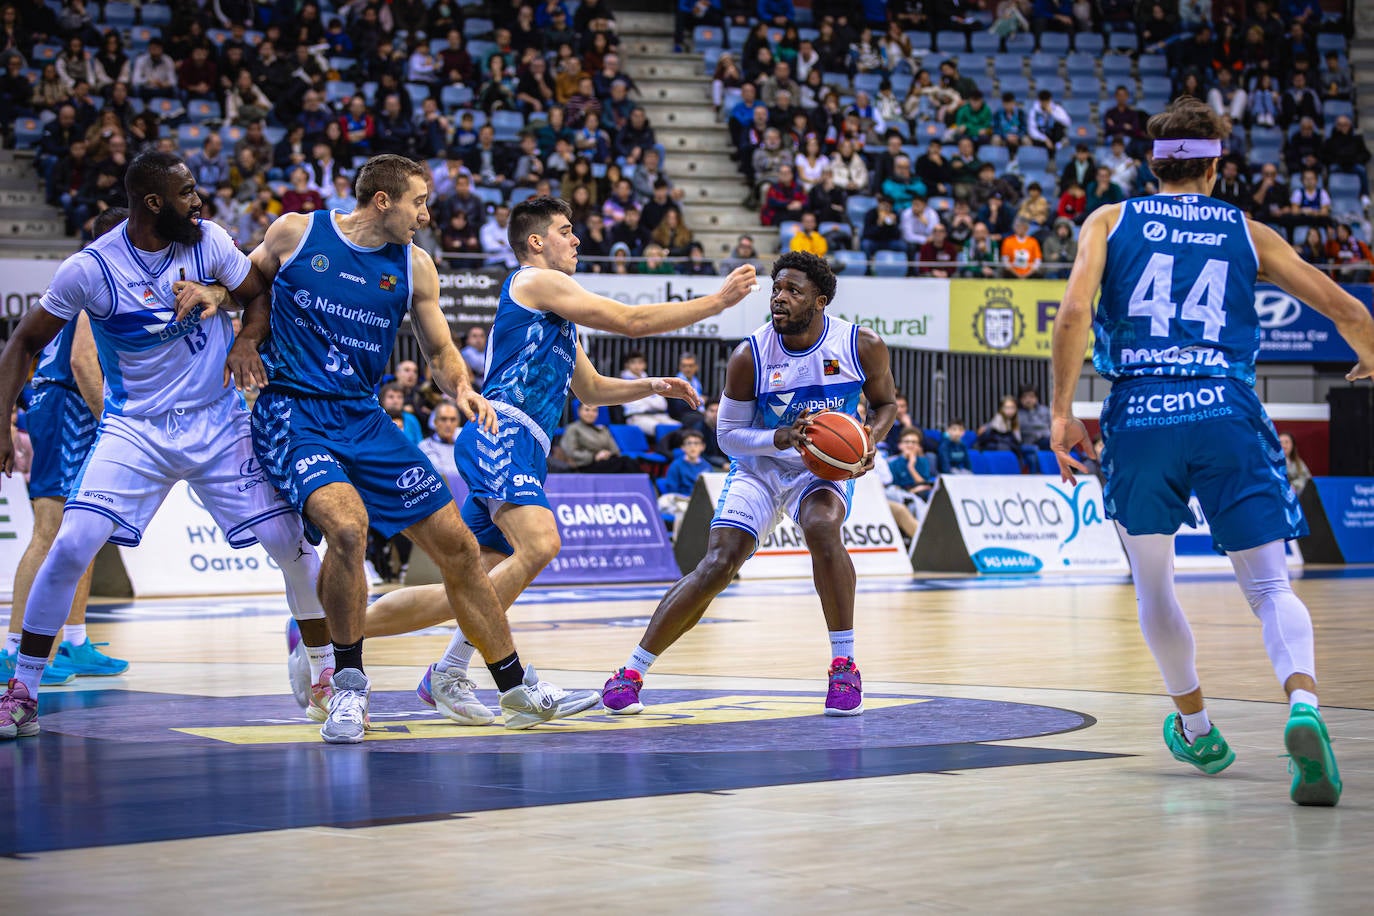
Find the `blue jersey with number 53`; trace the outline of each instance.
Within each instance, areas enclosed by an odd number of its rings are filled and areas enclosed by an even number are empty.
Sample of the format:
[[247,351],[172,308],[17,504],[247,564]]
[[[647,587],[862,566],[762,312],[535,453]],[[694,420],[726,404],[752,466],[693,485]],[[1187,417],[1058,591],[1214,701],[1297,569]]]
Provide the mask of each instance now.
[[1107,258],[1095,320],[1094,366],[1103,377],[1114,380],[1138,377],[1231,377],[1253,386],[1260,333],[1253,299],[1259,259],[1242,210],[1210,196],[1160,194],[1126,201],[1108,240]]
[[334,211],[314,211],[296,250],[283,261],[271,286],[271,338],[261,354],[273,389],[315,397],[341,399],[373,397],[392,353],[401,321],[411,302],[411,246],[388,243],[375,248],[363,248],[346,239],[334,223]]

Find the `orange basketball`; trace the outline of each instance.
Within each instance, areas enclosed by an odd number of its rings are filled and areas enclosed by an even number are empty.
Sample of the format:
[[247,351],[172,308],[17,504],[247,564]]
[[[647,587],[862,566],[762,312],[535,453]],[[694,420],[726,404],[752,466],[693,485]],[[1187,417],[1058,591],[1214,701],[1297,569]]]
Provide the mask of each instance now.
[[809,441],[803,444],[801,451],[804,464],[812,473],[824,479],[838,481],[851,479],[862,470],[869,445],[868,434],[858,420],[849,415],[833,411],[825,411],[814,417],[809,427]]

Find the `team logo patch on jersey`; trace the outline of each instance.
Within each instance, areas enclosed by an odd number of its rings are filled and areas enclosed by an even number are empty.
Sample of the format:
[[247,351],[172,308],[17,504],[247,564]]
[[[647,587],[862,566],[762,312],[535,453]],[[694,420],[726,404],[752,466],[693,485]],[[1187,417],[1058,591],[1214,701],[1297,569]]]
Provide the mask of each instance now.
[[380,279],[380,288],[385,291],[391,291],[395,290],[398,283],[398,276],[390,274],[383,274]]
[[972,328],[976,341],[991,350],[1007,350],[1016,345],[1024,336],[1026,323],[1022,314],[1012,301],[995,289],[989,289],[985,304],[975,312]]
[[1158,221],[1150,221],[1145,224],[1142,231],[1144,238],[1149,241],[1156,242],[1163,240],[1167,232],[1166,226]]
[[329,259],[323,254],[316,254],[310,261],[312,269],[322,273],[328,270],[329,266]]
[[156,301],[156,296],[151,286],[147,286],[142,294],[142,301],[145,306],[152,306]]
[[774,369],[771,373],[769,379],[770,386],[775,388],[782,387],[785,382],[783,373],[781,369]]
[[828,377],[840,374],[840,364],[838,359],[828,359],[823,361],[823,375]]

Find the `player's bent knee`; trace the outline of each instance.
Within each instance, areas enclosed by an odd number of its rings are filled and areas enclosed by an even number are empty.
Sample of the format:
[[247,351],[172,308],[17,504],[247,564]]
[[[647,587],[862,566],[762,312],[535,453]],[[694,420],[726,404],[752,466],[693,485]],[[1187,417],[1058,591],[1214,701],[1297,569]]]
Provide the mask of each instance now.
[[738,558],[725,550],[710,550],[691,573],[709,587],[722,589],[731,582],[743,564],[744,558]]

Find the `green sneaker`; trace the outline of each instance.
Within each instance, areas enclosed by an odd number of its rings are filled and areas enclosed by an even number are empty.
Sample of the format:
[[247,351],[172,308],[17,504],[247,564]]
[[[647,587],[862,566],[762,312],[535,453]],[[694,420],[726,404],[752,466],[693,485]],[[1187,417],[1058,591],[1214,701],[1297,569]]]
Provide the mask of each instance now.
[[1305,806],[1336,806],[1342,791],[1342,783],[1326,727],[1317,709],[1307,704],[1293,704],[1284,734],[1285,745],[1290,754],[1290,770],[1294,776],[1289,795],[1294,803]]
[[1183,730],[1181,714],[1175,712],[1166,717],[1163,727],[1163,738],[1174,759],[1190,764],[1208,775],[1217,774],[1234,762],[1235,755],[1215,724],[1206,735],[1201,736],[1190,745]]

